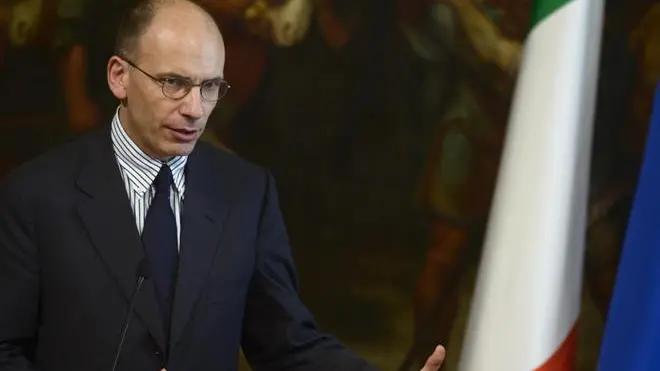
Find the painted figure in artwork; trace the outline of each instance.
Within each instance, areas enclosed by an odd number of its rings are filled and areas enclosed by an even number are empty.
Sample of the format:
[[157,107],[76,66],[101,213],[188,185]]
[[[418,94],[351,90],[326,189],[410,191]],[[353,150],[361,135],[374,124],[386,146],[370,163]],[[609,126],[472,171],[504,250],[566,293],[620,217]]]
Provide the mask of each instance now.
[[[425,264],[420,273],[414,297],[415,317],[413,344],[399,370],[416,369],[420,363],[425,349],[438,339],[448,343],[457,313],[461,279],[468,267],[478,260],[481,240],[495,182],[515,74],[519,63],[521,49],[520,40],[524,31],[525,18],[517,18],[519,6],[503,8],[508,5],[491,3],[476,5],[470,0],[450,0],[441,2],[429,1],[417,1],[415,10],[410,2],[402,1],[400,9],[408,14],[407,20],[401,26],[417,53],[430,60],[435,59],[445,83],[443,98],[449,101],[442,112],[438,112],[422,191],[422,201],[429,215],[429,239]],[[434,33],[437,41],[429,46],[423,33]],[[508,26],[507,34],[500,27],[501,23]],[[512,14],[504,9],[515,9]],[[429,25],[425,30],[418,25]],[[452,81],[445,75],[455,76]]]
[[232,145],[226,143],[231,136],[230,132],[232,118],[251,101],[261,82],[268,65],[270,46],[287,47],[295,45],[304,39],[312,21],[313,0],[236,0],[230,1],[202,0],[201,4],[207,7],[215,18],[223,33],[227,54],[233,56],[226,61],[225,74],[232,87],[224,100],[220,102],[219,107],[210,119],[205,139],[222,146]]

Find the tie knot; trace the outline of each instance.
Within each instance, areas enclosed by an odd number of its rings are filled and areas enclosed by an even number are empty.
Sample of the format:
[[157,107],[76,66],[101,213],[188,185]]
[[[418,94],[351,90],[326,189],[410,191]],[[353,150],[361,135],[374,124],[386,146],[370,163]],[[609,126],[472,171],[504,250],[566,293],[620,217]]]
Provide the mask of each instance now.
[[153,183],[156,191],[156,195],[160,194],[164,194],[169,196],[170,187],[173,182],[171,170],[167,164],[163,164]]

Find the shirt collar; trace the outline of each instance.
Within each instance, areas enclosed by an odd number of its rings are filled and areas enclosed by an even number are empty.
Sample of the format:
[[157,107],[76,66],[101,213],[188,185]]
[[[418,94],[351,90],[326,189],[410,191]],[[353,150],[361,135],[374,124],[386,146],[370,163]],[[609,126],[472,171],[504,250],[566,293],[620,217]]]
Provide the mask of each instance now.
[[[137,192],[142,194],[150,188],[161,167],[164,162],[160,160],[150,156],[140,149],[128,135],[121,124],[119,117],[119,107],[113,118],[111,129],[111,136],[115,153],[120,166],[124,169],[129,180],[134,186]],[[170,168],[172,173],[174,186],[177,192],[183,196],[185,189],[185,166],[187,162],[187,156],[176,156],[165,162]]]

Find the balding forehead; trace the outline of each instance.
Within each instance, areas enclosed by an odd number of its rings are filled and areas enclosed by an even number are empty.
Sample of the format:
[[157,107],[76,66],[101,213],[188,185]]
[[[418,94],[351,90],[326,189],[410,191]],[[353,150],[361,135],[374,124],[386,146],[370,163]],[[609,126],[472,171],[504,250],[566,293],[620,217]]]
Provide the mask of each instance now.
[[[210,14],[198,5],[188,0],[132,0],[133,5],[123,16],[117,31],[115,47],[115,55],[136,59],[141,54],[143,47],[149,47],[145,39],[149,39],[147,33],[157,33],[163,30],[163,27],[177,27],[177,33],[192,27],[189,31],[197,31],[196,36],[201,37],[211,38],[222,44],[222,35],[218,40],[219,30]],[[180,20],[185,20],[186,24],[181,24]]]
[[168,75],[189,77],[195,80],[222,77],[225,60],[224,44],[219,29],[213,20],[203,11],[196,7],[192,7],[181,2],[162,7],[155,15],[150,25],[140,39],[139,44],[139,63],[147,67],[149,71],[161,76]]

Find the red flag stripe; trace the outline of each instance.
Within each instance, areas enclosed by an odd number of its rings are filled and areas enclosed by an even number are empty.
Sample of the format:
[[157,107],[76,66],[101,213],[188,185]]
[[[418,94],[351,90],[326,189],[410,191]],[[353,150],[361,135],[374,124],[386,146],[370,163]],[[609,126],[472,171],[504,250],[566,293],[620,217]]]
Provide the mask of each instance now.
[[575,367],[577,344],[577,325],[574,325],[566,338],[562,343],[557,351],[541,366],[535,369],[534,371],[573,371]]

